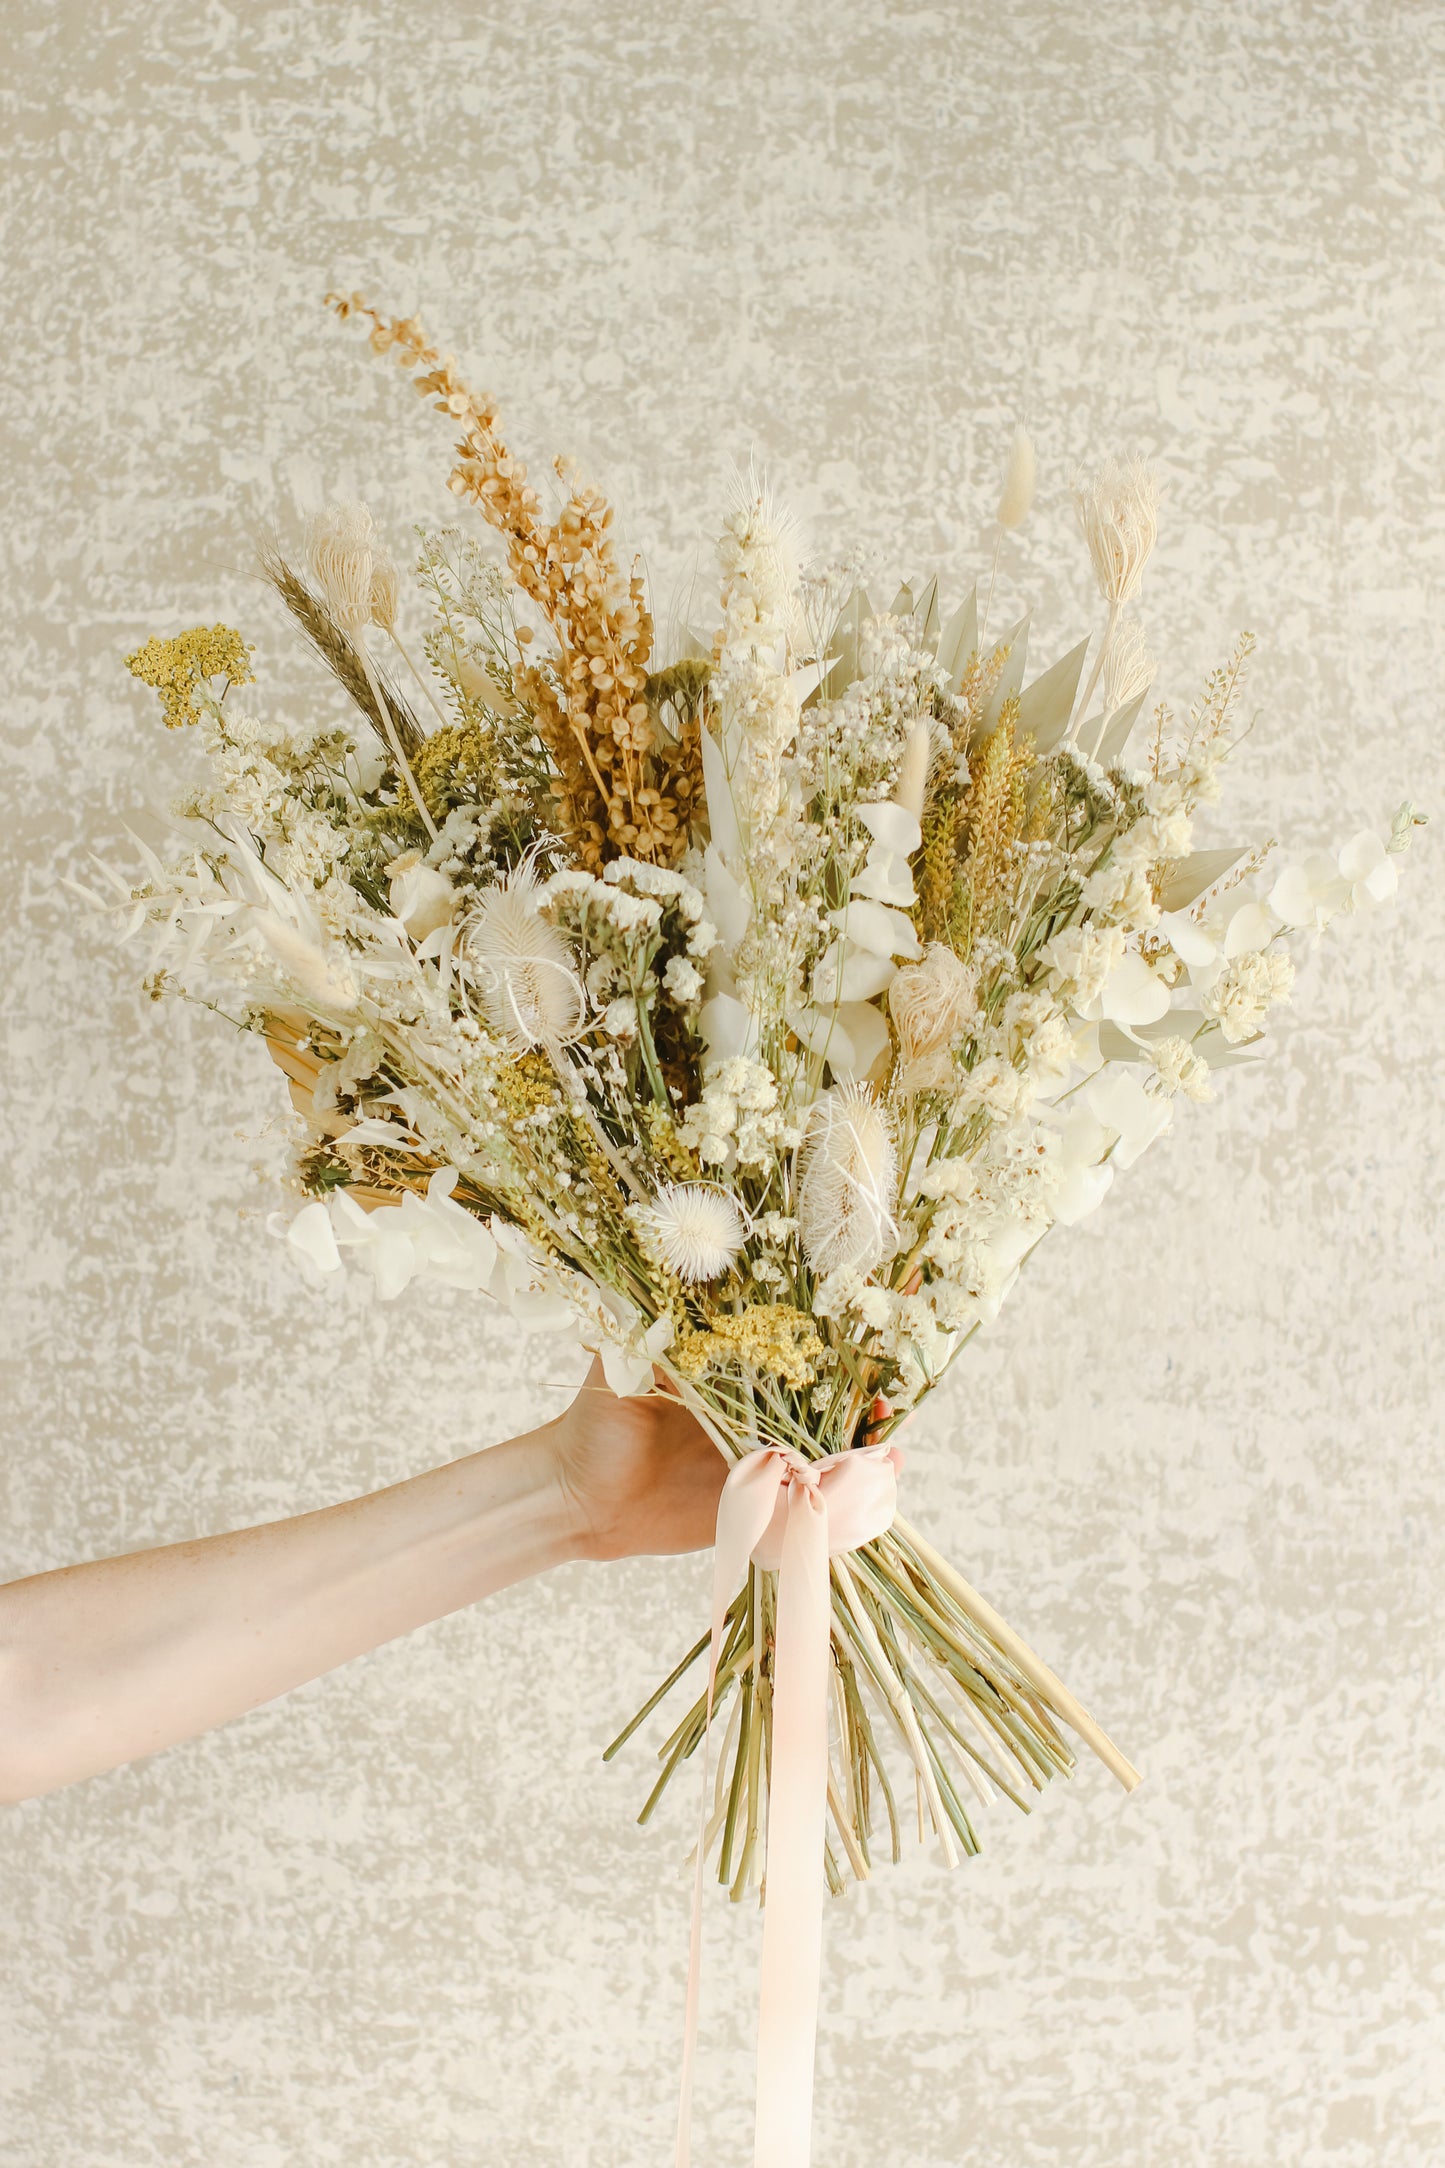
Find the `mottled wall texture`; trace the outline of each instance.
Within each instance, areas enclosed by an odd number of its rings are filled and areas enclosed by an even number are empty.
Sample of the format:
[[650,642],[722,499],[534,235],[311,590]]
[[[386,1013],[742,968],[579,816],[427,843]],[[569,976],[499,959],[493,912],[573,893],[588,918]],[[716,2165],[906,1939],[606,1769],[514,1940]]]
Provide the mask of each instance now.
[[[322,490],[363,489],[402,549],[410,520],[444,514],[442,427],[318,305],[334,283],[425,314],[533,452],[572,451],[614,493],[664,606],[701,570],[729,461],[765,455],[827,548],[858,537],[882,569],[973,578],[1014,418],[1040,442],[1039,507],[1000,560],[998,609],[1029,599],[1046,661],[1096,621],[1065,489],[1073,461],[1137,447],[1159,463],[1165,515],[1144,612],[1179,706],[1243,626],[1258,633],[1257,725],[1236,766],[1232,825],[1313,845],[1440,794],[1445,546],[1445,9],[1435,0],[736,0],[438,1],[3,0],[2,870],[4,1395],[0,1578],[285,1514],[388,1482],[537,1421],[578,1367],[454,1296],[312,1298],[268,1232],[285,1121],[262,1047],[138,992],[136,953],[115,951],[61,885],[174,785],[187,755],[120,667],[143,635],[222,617],[248,627],[276,701],[329,701],[250,572],[257,530],[295,527]],[[997,1810],[982,1859],[952,1876],[920,1854],[829,1910],[819,2053],[818,2162],[839,2168],[1416,2168],[1442,2158],[1440,1539],[1441,858],[1428,831],[1393,923],[1349,923],[1307,964],[1270,1064],[1179,1124],[1086,1227],[1060,1238],[912,1432],[908,1507],[1066,1675],[1148,1773],[1128,1801],[1091,1765],[1028,1820]],[[0,1815],[0,2160],[5,2168],[648,2168],[668,2160],[688,1907],[684,1798],[639,1832],[646,1749],[603,1769],[598,1750],[702,1619],[707,1566],[703,1559],[568,1570],[383,1651],[199,1743]],[[710,2168],[747,2159],[757,1920],[710,1906],[697,2155]]]

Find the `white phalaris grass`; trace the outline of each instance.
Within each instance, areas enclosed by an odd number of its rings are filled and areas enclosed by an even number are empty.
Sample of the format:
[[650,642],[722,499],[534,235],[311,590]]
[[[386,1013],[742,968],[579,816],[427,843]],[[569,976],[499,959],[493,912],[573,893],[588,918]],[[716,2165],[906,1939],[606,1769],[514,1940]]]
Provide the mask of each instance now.
[[977,1010],[976,975],[946,944],[932,943],[919,963],[901,968],[888,989],[888,1007],[898,1051],[898,1089],[906,1095],[927,1089],[946,1089],[952,1080],[951,1048]]
[[898,1237],[894,1214],[897,1186],[897,1156],[888,1117],[869,1086],[857,1082],[833,1087],[813,1104],[799,1159],[798,1217],[801,1240],[809,1263],[820,1277],[845,1268],[866,1276],[890,1253]]
[[1111,459],[1093,474],[1077,476],[1071,489],[1078,522],[1089,553],[1102,598],[1113,606],[1123,605],[1137,592],[1157,535],[1157,482],[1151,467],[1138,458],[1121,463]]
[[483,1017],[495,1034],[514,1052],[564,1045],[577,1034],[586,1014],[586,996],[567,942],[558,929],[539,915],[537,886],[530,867],[523,864],[480,899],[465,936],[466,959],[478,986]]
[[1032,505],[1036,483],[1036,462],[1033,442],[1027,430],[1020,423],[1015,430],[996,514],[997,524],[1008,531],[1022,526]]
[[726,1273],[740,1254],[747,1236],[742,1217],[733,1199],[723,1189],[703,1183],[664,1183],[658,1187],[651,1204],[637,1213],[645,1233],[665,1268],[689,1285],[714,1280]]

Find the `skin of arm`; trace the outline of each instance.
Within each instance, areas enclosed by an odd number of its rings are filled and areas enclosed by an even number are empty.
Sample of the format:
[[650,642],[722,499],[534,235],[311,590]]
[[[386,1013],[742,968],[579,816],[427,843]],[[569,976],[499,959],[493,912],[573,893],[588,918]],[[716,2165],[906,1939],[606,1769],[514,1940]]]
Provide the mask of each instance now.
[[541,1428],[368,1496],[279,1522],[52,1571],[0,1586],[0,1803],[38,1796],[205,1732],[435,1618],[566,1561],[681,1552],[710,1544],[726,1464],[690,1416],[666,1393],[619,1401],[607,1390],[598,1364],[565,1414]]

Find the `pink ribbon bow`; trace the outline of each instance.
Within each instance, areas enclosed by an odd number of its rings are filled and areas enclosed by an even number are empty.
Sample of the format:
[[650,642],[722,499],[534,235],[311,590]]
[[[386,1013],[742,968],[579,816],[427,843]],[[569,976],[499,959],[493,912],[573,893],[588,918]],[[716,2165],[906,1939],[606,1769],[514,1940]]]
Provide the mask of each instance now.
[[712,1709],[726,1610],[750,1560],[778,1576],[772,1701],[773,1739],[767,1818],[767,1892],[764,1913],[757,2062],[755,2168],[809,2168],[814,2048],[820,1973],[828,1743],[830,1619],[829,1559],[882,1534],[894,1519],[901,1456],[892,1447],[876,1444],[809,1462],[790,1447],[774,1446],[750,1452],[732,1466],[723,1490],[717,1520],[701,1815],[694,1887],[676,2168],[688,2168],[690,2112],[699,2000],[703,1879]]

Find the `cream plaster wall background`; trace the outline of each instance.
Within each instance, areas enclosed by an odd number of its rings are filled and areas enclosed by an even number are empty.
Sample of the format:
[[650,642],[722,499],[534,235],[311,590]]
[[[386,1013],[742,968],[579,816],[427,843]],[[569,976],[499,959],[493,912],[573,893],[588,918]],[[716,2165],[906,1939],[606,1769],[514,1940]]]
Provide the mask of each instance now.
[[[250,629],[276,699],[329,700],[246,571],[255,527],[296,522],[319,488],[364,488],[402,547],[409,519],[445,512],[441,425],[317,305],[334,282],[425,312],[534,455],[574,450],[616,495],[664,598],[686,577],[731,457],[765,454],[829,545],[858,534],[891,568],[972,578],[1013,418],[1038,434],[1041,500],[1000,570],[1000,608],[1030,596],[1045,660],[1094,620],[1064,493],[1072,460],[1139,446],[1160,463],[1166,514],[1145,608],[1178,705],[1244,624],[1262,638],[1234,823],[1314,843],[1386,817],[1408,789],[1439,807],[1445,539],[1444,8],[1421,0],[889,6],[878,0],[385,5],[4,0],[3,803],[5,1399],[0,1577],[275,1516],[390,1481],[538,1420],[574,1370],[458,1299],[313,1300],[265,1231],[280,1114],[275,1073],[204,1014],[154,1007],[56,881],[173,786],[185,755],[119,665],[144,634],[223,616]],[[1427,836],[1392,928],[1349,927],[1307,968],[1270,1069],[1193,1111],[1084,1229],[1058,1242],[913,1435],[909,1506],[1088,1699],[1149,1773],[1129,1802],[1092,1766],[1029,1821],[992,1814],[985,1857],[952,1879],[920,1856],[830,1912],[819,2055],[818,2168],[1415,2168],[1442,2150],[1439,1417],[1441,992],[1438,842]],[[598,1749],[702,1617],[705,1561],[571,1570],[446,1623],[192,1746],[0,1816],[0,2163],[28,2168],[641,2168],[668,2160],[686,1929],[686,1811],[637,1832],[647,1755],[602,1769]],[[710,1909],[698,2161],[746,2160],[757,1917]]]

